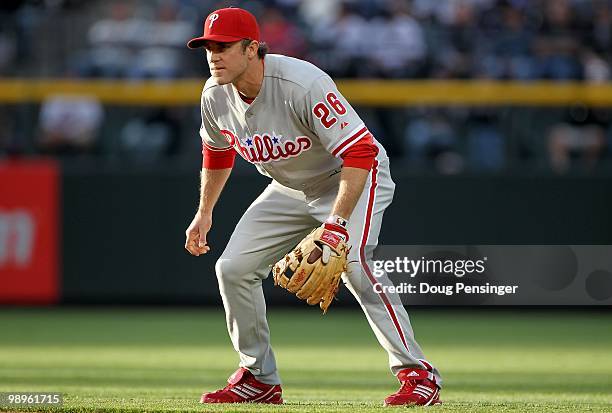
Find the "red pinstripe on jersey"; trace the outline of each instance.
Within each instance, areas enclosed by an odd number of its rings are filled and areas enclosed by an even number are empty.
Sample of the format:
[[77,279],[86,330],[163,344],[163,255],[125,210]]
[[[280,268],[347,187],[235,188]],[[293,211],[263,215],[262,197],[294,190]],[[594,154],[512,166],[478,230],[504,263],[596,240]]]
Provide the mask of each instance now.
[[[371,176],[372,177],[369,192],[365,223],[359,252],[362,266],[368,278],[373,285],[377,283],[376,279],[373,275],[367,263],[365,252],[365,248],[367,243],[373,212],[377,184],[378,165],[378,161],[375,161],[372,169]],[[405,348],[410,352],[402,329],[394,309],[385,293],[382,292],[378,294],[385,306],[388,313]]]
[[207,149],[205,150],[216,151],[214,152],[221,151],[226,151],[233,150],[233,146],[229,146],[225,148],[217,148],[210,145],[203,141],[202,142],[203,148]]
[[332,155],[336,157],[338,156],[350,146],[358,141],[369,133],[366,126],[362,125],[358,130],[354,131],[345,139],[334,149],[332,151]]

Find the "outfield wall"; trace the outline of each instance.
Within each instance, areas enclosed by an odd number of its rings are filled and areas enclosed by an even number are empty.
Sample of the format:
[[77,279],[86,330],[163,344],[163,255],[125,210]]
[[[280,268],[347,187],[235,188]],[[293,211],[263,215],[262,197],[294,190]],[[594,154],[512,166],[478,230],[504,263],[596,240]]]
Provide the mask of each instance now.
[[[141,167],[128,171],[124,168],[63,168],[51,161],[20,161],[0,163],[0,303],[220,303],[214,271],[214,265],[241,214],[269,181],[254,171],[236,168],[214,214],[213,228],[208,238],[212,251],[204,257],[192,257],[184,249],[184,232],[195,211],[198,197],[198,170],[190,168]],[[392,166],[393,177],[397,183],[395,199],[385,216],[380,243],[446,245],[489,244],[612,244],[612,177],[500,176],[432,176],[414,175]],[[294,298],[266,282],[266,292],[271,302],[295,302]],[[344,297],[341,303],[352,303],[352,299]]]
[[[266,178],[247,172],[233,174],[214,215],[213,229],[208,238],[212,247],[211,254],[194,258],[183,249],[185,229],[192,217],[197,203],[198,173],[105,172],[81,172],[63,174],[63,300],[67,302],[106,302],[220,303],[213,267],[242,212],[267,184]],[[398,184],[394,202],[385,215],[381,239],[385,244],[612,244],[612,178],[505,176],[411,176],[396,168],[392,174]],[[296,302],[293,298],[266,282],[266,294],[271,302]],[[342,303],[352,303],[352,299],[344,298]]]

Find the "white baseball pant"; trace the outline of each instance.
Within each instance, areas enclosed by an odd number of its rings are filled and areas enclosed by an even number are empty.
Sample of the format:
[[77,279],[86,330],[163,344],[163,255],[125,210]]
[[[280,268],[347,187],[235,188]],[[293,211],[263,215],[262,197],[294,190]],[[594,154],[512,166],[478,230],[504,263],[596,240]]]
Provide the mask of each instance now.
[[[235,350],[239,353],[241,366],[250,370],[262,383],[279,384],[280,380],[273,351],[271,347],[262,282],[269,274],[270,266],[281,258],[315,227],[320,225],[329,215],[338,190],[339,173],[317,186],[317,193],[304,192],[291,189],[273,181],[250,206],[239,221],[224,251],[215,266],[220,291],[225,309],[228,331]],[[432,371],[437,383],[441,384],[440,373],[427,362],[420,347],[415,340],[408,315],[397,294],[376,293],[372,284],[393,285],[386,275],[374,278],[367,262],[377,244],[384,211],[392,200],[395,186],[390,175],[388,158],[378,159],[370,174],[363,192],[350,218],[348,229],[351,248],[347,272],[343,277],[344,283],[360,304],[372,329],[382,347],[387,351],[391,370],[395,374],[405,368],[423,368]]]

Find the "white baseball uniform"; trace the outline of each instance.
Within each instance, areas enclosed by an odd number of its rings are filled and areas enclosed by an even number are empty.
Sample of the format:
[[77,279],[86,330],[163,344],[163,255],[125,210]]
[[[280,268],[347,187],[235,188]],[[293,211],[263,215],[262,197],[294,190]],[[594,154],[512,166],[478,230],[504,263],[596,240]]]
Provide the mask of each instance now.
[[[216,265],[216,273],[225,309],[228,329],[234,347],[240,356],[240,366],[247,368],[263,383],[280,384],[274,355],[270,344],[262,282],[269,274],[270,266],[282,257],[315,227],[321,225],[330,214],[338,189],[343,153],[369,133],[360,117],[339,92],[331,78],[315,66],[304,61],[280,55],[266,55],[264,62],[264,78],[260,92],[251,104],[246,103],[231,84],[218,85],[212,77],[205,84],[201,100],[202,125],[200,133],[205,151],[210,154],[235,151],[265,175],[272,178],[272,182],[244,213]],[[395,186],[390,175],[388,158],[383,147],[374,139],[378,152],[363,192],[349,220],[348,231],[352,247],[347,272],[343,276],[344,283],[360,304],[379,342],[388,353],[391,370],[394,374],[405,368],[420,368],[429,370],[432,379],[441,384],[438,371],[425,361],[422,351],[414,338],[408,315],[396,294],[376,293],[373,284],[393,285],[387,276],[374,278],[367,262],[377,244],[384,211],[392,200]]]

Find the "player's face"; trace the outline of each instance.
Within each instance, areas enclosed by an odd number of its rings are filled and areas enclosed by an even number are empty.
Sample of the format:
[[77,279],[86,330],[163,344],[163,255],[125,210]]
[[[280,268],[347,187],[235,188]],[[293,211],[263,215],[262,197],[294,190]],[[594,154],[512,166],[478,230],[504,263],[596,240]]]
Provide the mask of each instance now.
[[219,84],[227,84],[232,82],[244,73],[248,65],[248,58],[246,53],[242,46],[241,41],[230,43],[224,43],[212,41],[207,41],[205,47],[211,75],[216,79]]

